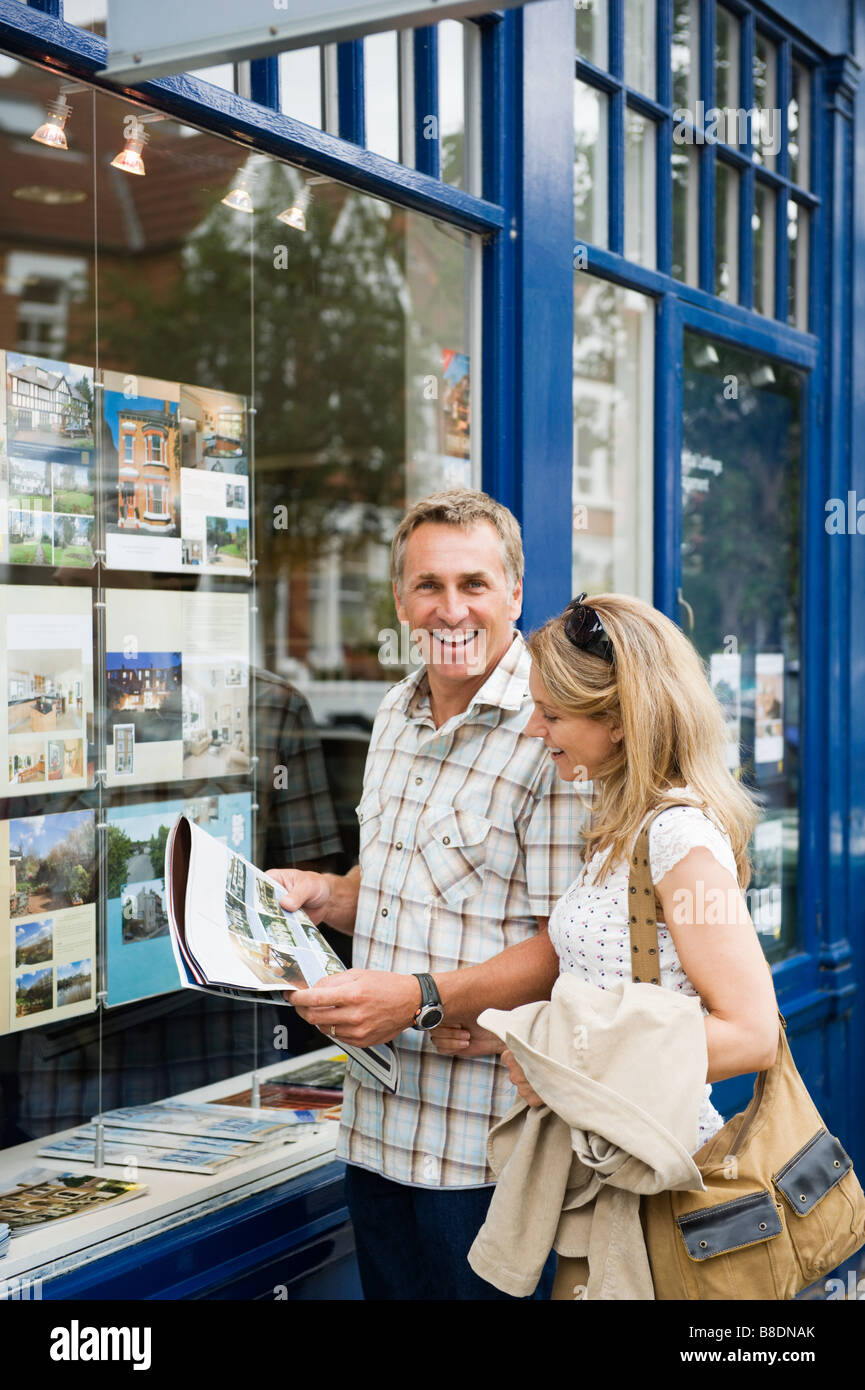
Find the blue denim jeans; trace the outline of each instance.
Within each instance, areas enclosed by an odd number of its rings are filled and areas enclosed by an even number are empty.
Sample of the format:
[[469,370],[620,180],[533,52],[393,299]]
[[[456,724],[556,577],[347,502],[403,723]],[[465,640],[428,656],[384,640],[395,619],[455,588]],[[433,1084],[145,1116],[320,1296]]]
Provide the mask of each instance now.
[[[476,1275],[467,1262],[467,1253],[484,1220],[495,1187],[459,1189],[412,1186],[397,1183],[352,1164],[346,1165],[345,1190],[354,1228],[359,1271],[365,1300],[515,1300]],[[541,1300],[550,1298],[555,1270],[555,1255],[550,1255],[532,1299]]]

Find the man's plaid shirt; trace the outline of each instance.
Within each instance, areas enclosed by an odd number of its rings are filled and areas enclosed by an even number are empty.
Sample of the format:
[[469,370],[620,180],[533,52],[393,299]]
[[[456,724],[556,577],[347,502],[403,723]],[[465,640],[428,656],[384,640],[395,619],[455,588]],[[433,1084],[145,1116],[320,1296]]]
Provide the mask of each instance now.
[[[570,783],[561,782],[541,740],[522,735],[533,709],[528,687],[530,656],[520,633],[464,712],[435,729],[425,667],[407,677],[386,694],[374,723],[359,807],[361,885],[354,937],[354,967],[399,972],[445,972],[483,961],[531,935],[579,872],[583,802]],[[399,1093],[392,1096],[349,1061],[337,1155],[396,1181],[427,1186],[472,1187],[495,1181],[485,1153],[489,1128],[514,1102],[515,1093],[499,1057],[450,1058],[439,1055],[427,1034],[409,1028],[395,1039],[402,1071]]]

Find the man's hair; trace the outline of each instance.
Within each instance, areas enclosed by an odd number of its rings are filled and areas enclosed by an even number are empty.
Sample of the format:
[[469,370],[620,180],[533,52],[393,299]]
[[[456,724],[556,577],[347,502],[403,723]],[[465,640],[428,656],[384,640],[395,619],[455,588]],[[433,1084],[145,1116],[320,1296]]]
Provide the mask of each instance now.
[[479,522],[487,522],[495,529],[501,541],[503,565],[512,589],[523,579],[524,559],[520,527],[515,517],[507,508],[482,491],[453,488],[422,498],[411,508],[401,522],[393,538],[391,553],[391,578],[401,596],[406,543],[410,535],[423,523],[433,523],[457,526],[467,529]]

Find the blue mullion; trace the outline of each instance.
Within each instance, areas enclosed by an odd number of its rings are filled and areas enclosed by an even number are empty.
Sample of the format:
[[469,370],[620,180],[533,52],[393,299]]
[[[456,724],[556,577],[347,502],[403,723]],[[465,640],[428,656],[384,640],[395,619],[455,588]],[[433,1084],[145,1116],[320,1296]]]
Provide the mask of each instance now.
[[250,60],[250,95],[253,102],[277,111],[281,110],[280,95],[279,62],[278,56]]
[[621,83],[624,79],[624,6],[625,0],[608,0],[608,7],[609,29],[608,35],[609,51],[609,66],[611,75]]
[[575,61],[575,69],[577,77],[591,85],[595,86],[606,92],[615,92],[621,84],[618,80],[611,76],[609,71],[597,67],[591,62],[577,54]]
[[671,118],[667,116],[656,124],[656,187],[657,269],[667,275],[671,275],[673,228],[672,208],[673,190],[672,167],[673,128]]
[[623,254],[624,244],[624,189],[625,167],[625,100],[623,88],[619,89],[610,95],[608,103],[609,109],[608,147],[609,151],[608,172],[608,195],[609,217],[608,236],[609,248],[617,254]]
[[788,39],[779,46],[777,56],[777,106],[781,116],[781,146],[776,159],[776,167],[780,176],[789,181],[788,128],[789,104],[792,87],[791,56],[792,47]]
[[[414,30],[414,92],[415,114],[415,164],[418,169],[436,179],[441,178],[440,140],[438,130],[438,82],[437,35],[434,25]],[[435,138],[427,138],[425,130],[435,131]],[[486,113],[490,109],[485,105],[483,109]],[[432,118],[432,126],[428,122],[428,118]]]
[[518,466],[522,469],[515,489],[525,545],[527,580],[522,619],[531,628],[563,609],[571,595],[573,535],[572,511],[574,279],[573,259],[573,122],[550,121],[549,112],[568,110],[573,94],[573,6],[528,4],[517,12],[517,35],[522,35],[522,73],[517,72],[517,98],[522,110],[523,145],[520,153],[521,199],[518,233],[517,331],[518,357],[515,385],[520,419]]
[[518,231],[520,150],[519,115],[515,102],[507,99],[507,93],[521,90],[517,77],[521,70],[521,55],[517,40],[517,14],[509,9],[501,22],[481,32],[481,87],[484,119],[481,133],[484,194],[505,209],[505,231],[485,243],[482,254],[482,336],[481,395],[483,418],[482,441],[482,488],[516,514],[518,510],[517,480],[522,420],[516,386],[517,332],[514,309],[518,284]]
[[658,0],[657,17],[657,39],[656,43],[657,59],[656,92],[658,105],[666,110],[672,107],[672,84],[671,51],[673,0]]
[[678,624],[680,618],[678,594],[681,583],[681,514],[682,380],[682,327],[675,292],[668,292],[658,300],[656,315],[654,388],[653,563],[653,604]]
[[[699,176],[698,281],[701,289],[710,294],[715,294],[715,175],[716,157],[714,144],[704,144],[700,150],[698,162]],[[715,19],[714,0],[701,0],[700,11],[699,65],[700,71],[699,91],[706,113],[714,107],[714,53]]]
[[338,104],[339,137],[356,145],[365,146],[365,124],[363,70],[363,40],[354,40],[337,44]]

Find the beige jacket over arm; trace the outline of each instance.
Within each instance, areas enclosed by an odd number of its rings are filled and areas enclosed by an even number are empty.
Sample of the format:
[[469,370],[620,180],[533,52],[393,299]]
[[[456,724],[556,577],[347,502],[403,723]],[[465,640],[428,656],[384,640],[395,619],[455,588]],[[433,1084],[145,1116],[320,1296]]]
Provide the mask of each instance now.
[[639,1214],[640,1195],[666,1190],[703,1190],[702,1178],[690,1154],[697,1148],[698,1119],[707,1073],[707,1048],[700,999],[648,984],[632,984],[602,989],[562,973],[549,999],[508,1011],[486,1010],[478,1021],[507,1044],[545,1106],[531,1108],[521,1099],[490,1132],[487,1151],[498,1181],[487,1217],[468,1255],[475,1273],[511,1295],[525,1296],[533,1292],[549,1252],[588,1260],[586,1299],[652,1299],[654,1294]]

